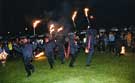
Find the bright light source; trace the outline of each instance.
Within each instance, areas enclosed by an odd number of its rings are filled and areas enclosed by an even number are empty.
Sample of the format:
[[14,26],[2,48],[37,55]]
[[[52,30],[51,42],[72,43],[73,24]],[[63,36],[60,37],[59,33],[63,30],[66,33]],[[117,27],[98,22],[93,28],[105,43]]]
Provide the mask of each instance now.
[[121,50],[120,54],[125,55],[125,50],[126,52],[125,47],[126,46],[122,46],[121,49]]
[[53,34],[51,33],[55,31],[55,28],[54,30],[55,25],[53,24],[52,23],[49,27],[50,34]]
[[77,11],[74,11],[74,12],[72,17],[73,23],[77,14]]
[[10,32],[7,33],[10,34]]
[[40,53],[34,56],[37,58],[41,56],[46,54],[43,53],[45,52],[40,52]]
[[90,19],[93,19],[94,17],[95,16],[90,16]]
[[89,8],[84,8],[84,12],[86,17],[88,17],[88,14]]
[[28,28],[26,26],[25,31],[28,31]]
[[58,28],[57,32],[59,32],[63,30],[63,27],[59,27],[61,28]]
[[41,20],[35,20],[33,24],[33,28],[36,28],[39,23],[41,23]]
[[85,53],[89,53],[89,49],[87,48],[85,48]]

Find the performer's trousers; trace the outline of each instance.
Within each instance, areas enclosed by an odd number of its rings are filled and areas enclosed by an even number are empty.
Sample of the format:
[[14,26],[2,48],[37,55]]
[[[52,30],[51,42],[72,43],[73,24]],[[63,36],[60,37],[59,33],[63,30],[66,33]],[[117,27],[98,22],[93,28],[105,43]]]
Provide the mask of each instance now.
[[89,51],[87,58],[86,65],[90,65],[92,57],[94,54],[94,48],[91,48]]
[[47,52],[47,56],[48,62],[50,66],[50,68],[53,68],[54,60],[54,56],[53,52],[49,52],[48,54]]
[[73,66],[74,63],[76,58],[75,54],[71,54],[71,60],[69,66]]
[[31,75],[31,71],[34,72],[34,66],[32,64],[32,58],[30,57],[24,57],[24,63],[25,69],[27,73],[27,75]]

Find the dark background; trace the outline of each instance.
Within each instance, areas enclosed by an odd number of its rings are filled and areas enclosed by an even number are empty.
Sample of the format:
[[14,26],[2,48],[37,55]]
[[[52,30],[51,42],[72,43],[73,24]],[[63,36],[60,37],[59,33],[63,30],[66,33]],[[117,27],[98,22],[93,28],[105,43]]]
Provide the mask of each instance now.
[[[35,17],[44,15],[44,11],[54,11],[61,12],[62,10],[66,12],[70,11],[69,13],[71,13],[71,10],[74,8],[82,8],[86,6],[92,8],[95,16],[96,18],[96,22],[97,24],[102,26],[103,25],[113,26],[120,25],[126,25],[128,26],[132,24],[135,24],[134,17],[135,19],[135,11],[134,13],[135,4],[134,6],[135,1],[133,0],[0,0],[0,34],[4,34],[8,32],[8,31],[13,32],[19,32],[23,30],[26,24],[26,17],[31,16]],[[64,2],[68,3],[68,5],[63,5]],[[68,8],[63,8],[63,7],[67,7]]]

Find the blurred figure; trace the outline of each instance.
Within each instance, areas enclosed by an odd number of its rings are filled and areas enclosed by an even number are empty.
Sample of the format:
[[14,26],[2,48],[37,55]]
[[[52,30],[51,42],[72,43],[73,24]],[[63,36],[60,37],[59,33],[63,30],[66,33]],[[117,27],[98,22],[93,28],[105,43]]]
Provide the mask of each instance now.
[[108,47],[108,42],[109,42],[107,34],[105,34],[104,39],[105,47],[105,51],[107,51]]
[[111,31],[109,34],[109,50],[110,52],[114,52],[115,40],[115,36]]
[[12,57],[14,56],[13,53],[13,45],[11,41],[9,41],[8,44],[9,55]]
[[91,61],[92,57],[94,54],[94,48],[96,41],[96,39],[97,31],[93,28],[92,27],[88,29],[87,32],[87,36],[86,49],[88,49],[88,55],[86,63],[86,66],[90,66]]
[[0,41],[0,63],[1,61],[3,68],[5,65],[6,59],[8,54],[7,53],[4,48],[2,43]]
[[71,60],[69,66],[69,67],[73,67],[74,65],[75,60],[77,56],[78,48],[77,41],[75,39],[76,35],[74,34],[70,34],[69,37],[69,44],[68,42],[69,46],[68,49],[69,47],[68,51],[69,49],[69,55],[71,55]]
[[104,52],[105,50],[105,40],[104,42],[105,37],[103,32],[100,32],[99,39],[99,43],[98,41],[99,46],[99,50],[100,52]]
[[50,64],[50,69],[54,68],[53,67],[54,61],[54,52],[55,44],[52,39],[51,41],[49,38],[50,37],[45,37],[45,40],[43,41],[45,41],[42,47],[44,50],[48,60],[49,66]]
[[65,60],[65,51],[64,53],[65,49],[64,51],[65,47],[64,48],[65,40],[65,36],[64,35],[66,34],[59,32],[56,37],[56,49],[58,53],[59,57],[60,55],[61,64],[64,64]]
[[129,31],[126,36],[127,46],[130,47],[131,47],[131,45],[132,35]]
[[131,45],[132,51],[134,54],[135,52],[135,37],[132,41]]
[[35,71],[35,69],[33,65],[32,64],[33,54],[33,50],[37,49],[36,48],[36,46],[31,44],[29,39],[27,38],[23,38],[25,39],[22,39],[21,43],[23,44],[19,47],[20,46],[14,46],[14,49],[22,53],[23,57],[23,60],[26,72],[27,72],[27,77],[31,76],[31,73]]
[[116,34],[116,39],[114,47],[115,49],[115,54],[116,56],[120,56],[121,48],[123,44],[122,45],[122,40],[118,34]]

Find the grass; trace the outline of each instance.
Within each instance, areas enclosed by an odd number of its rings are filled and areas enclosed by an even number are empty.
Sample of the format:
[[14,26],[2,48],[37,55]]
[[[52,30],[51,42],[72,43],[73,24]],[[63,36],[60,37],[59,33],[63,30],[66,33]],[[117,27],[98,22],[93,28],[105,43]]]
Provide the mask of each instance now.
[[32,76],[28,78],[26,77],[26,73],[24,69],[24,66],[21,59],[9,60],[7,62],[5,67],[2,67],[0,64],[0,83],[135,83],[135,54],[127,54],[127,56],[120,56],[122,57],[115,56],[109,53],[102,53],[96,52],[94,56],[93,57],[92,62],[90,67],[86,67],[85,64],[87,55],[85,55],[82,51],[78,56],[74,68],[69,68],[68,66],[69,60],[67,60],[65,64],[60,64],[60,60],[56,60],[54,69],[50,70],[47,60],[37,60],[32,63],[36,66],[36,70],[32,75]]

